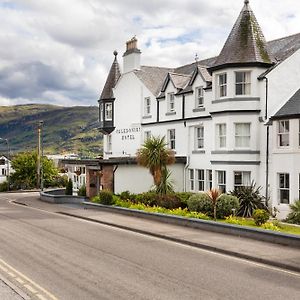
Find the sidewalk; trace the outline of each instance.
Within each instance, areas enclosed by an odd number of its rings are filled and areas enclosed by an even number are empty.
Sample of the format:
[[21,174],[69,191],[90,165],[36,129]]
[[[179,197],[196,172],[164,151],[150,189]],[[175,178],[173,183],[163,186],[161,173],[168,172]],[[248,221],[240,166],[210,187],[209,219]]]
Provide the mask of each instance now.
[[60,205],[41,202],[37,196],[32,197],[24,196],[24,199],[18,201],[29,206],[52,212],[58,212],[67,215],[120,228],[169,240],[176,242],[233,256],[248,259],[255,262],[260,262],[269,265],[282,268],[300,273],[300,249],[264,242],[246,238],[228,235],[207,231],[158,222],[130,216],[93,209],[85,209],[78,205]]

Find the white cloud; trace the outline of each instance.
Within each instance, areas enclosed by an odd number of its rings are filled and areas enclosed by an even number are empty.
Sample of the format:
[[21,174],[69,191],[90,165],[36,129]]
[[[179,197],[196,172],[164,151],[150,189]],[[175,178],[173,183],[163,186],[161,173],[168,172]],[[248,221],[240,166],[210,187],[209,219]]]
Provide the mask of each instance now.
[[[217,55],[221,49],[243,5],[243,1],[229,0],[197,0],[154,0],[150,1],[130,0],[13,0],[0,1],[1,26],[0,31],[0,105],[7,105],[32,102],[54,103],[64,105],[97,105],[97,101],[113,59],[112,53],[115,48],[122,54],[124,50],[125,41],[136,34],[139,40],[139,47],[142,51],[142,63],[146,65],[176,66],[193,62],[196,52],[201,59]],[[250,4],[268,40],[296,33],[300,27],[300,2],[296,0],[251,0]],[[121,64],[121,55],[118,56]]]

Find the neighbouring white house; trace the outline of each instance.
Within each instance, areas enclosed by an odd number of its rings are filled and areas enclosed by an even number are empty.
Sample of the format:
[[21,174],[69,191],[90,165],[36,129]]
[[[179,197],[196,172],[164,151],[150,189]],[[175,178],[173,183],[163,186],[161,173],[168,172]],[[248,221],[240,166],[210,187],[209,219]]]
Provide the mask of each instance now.
[[133,38],[126,43],[126,51],[123,55],[123,69],[122,73],[117,58],[117,51],[113,52],[115,57],[99,100],[99,115],[100,129],[104,134],[104,158],[99,163],[101,174],[100,184],[118,193],[127,190],[134,192],[148,191],[153,183],[148,170],[137,165],[135,159],[137,150],[150,135],[165,136],[169,146],[176,154],[176,162],[172,167],[172,178],[178,191],[203,191],[215,186],[227,193],[236,187],[249,185],[253,181],[262,188],[261,193],[270,199],[272,206],[280,211],[279,217],[286,217],[290,204],[300,197],[300,33],[267,42],[247,0],[244,5],[219,55],[215,57],[196,61],[190,64],[173,68],[155,67],[141,65],[141,52],[137,46],[137,39]]
[[3,155],[4,156],[0,156],[0,183],[6,182],[7,180],[7,176],[11,174],[12,174],[13,170],[11,166],[11,162],[7,157]]

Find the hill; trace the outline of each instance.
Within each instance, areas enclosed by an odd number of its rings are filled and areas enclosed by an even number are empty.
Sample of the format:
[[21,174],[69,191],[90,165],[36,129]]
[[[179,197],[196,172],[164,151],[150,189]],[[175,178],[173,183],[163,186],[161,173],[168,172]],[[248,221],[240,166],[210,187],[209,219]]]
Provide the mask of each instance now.
[[[85,106],[65,107],[49,105],[33,104],[28,105],[6,106],[0,106],[0,137],[9,139],[10,146],[13,153],[28,150],[36,149],[37,145],[37,125],[40,120],[44,120],[44,133],[43,138],[44,152],[47,154],[54,154],[68,152],[72,152],[77,153],[83,156],[99,156],[102,152],[102,134],[97,130],[98,108],[94,106],[87,107]],[[6,149],[1,143],[0,152]]]

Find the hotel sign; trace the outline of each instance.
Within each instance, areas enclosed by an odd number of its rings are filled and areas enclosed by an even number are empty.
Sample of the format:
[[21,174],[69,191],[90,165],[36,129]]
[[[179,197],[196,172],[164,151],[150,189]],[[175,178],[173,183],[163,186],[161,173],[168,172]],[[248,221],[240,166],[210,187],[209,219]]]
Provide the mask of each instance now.
[[135,134],[140,132],[141,131],[141,127],[134,127],[130,128],[124,128],[115,130],[116,134],[121,135],[121,139],[124,140],[135,140]]

